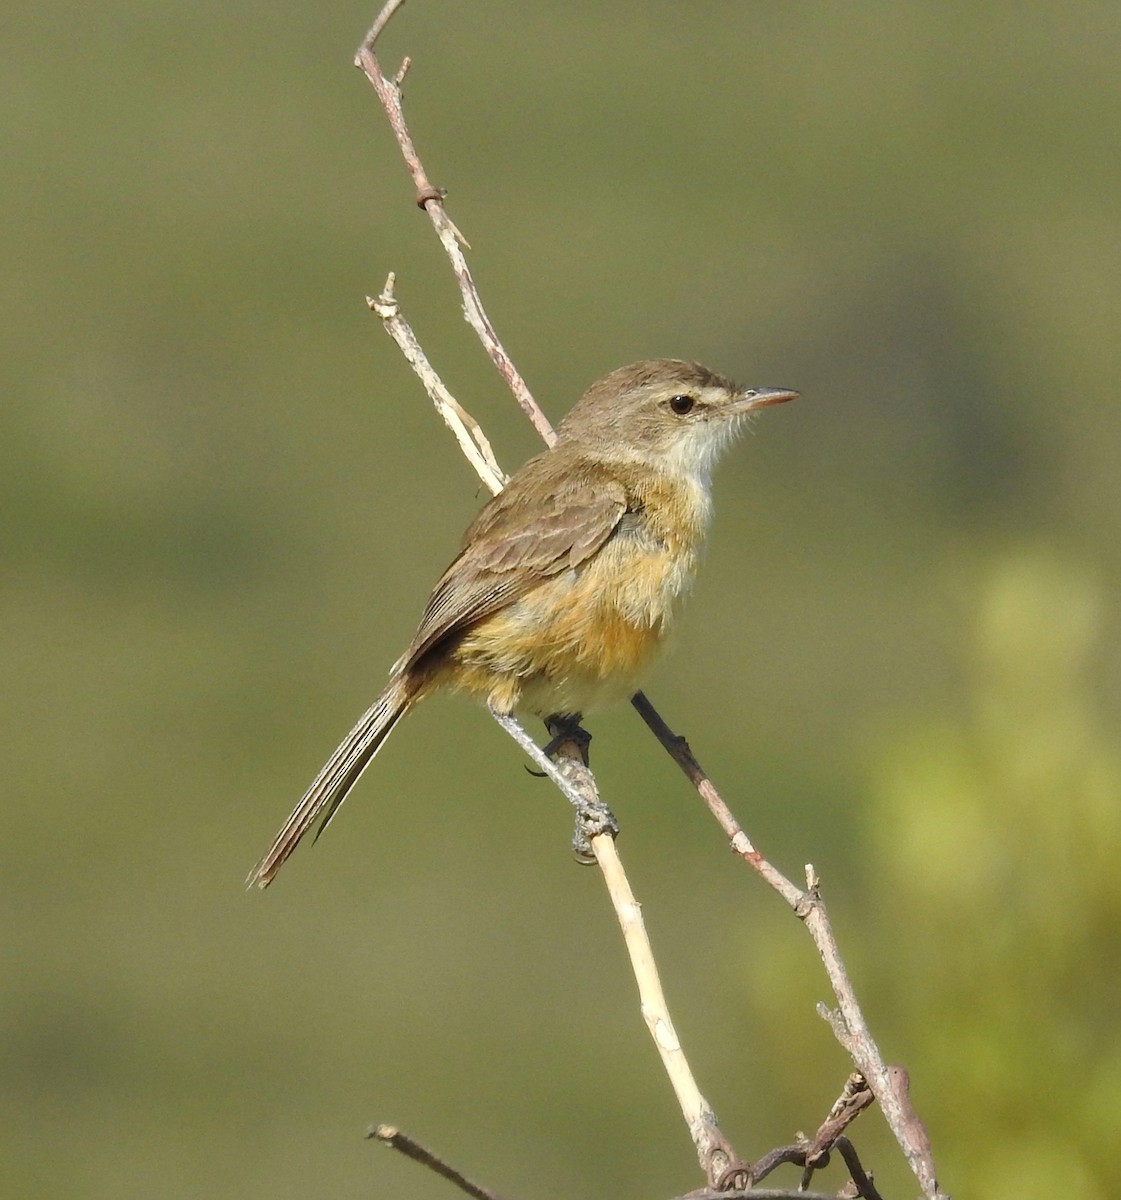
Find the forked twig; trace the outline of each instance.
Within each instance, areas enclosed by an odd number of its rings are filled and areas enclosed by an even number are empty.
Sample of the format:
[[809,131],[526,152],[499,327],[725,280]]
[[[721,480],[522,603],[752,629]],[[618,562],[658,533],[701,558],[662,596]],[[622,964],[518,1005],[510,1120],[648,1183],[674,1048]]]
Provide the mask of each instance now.
[[888,1066],[869,1030],[838,947],[820,891],[820,883],[812,866],[806,866],[806,889],[798,888],[757,850],[682,737],[674,734],[641,691],[631,703],[693,784],[727,836],[732,849],[780,895],[803,922],[817,947],[839,1007],[833,1012],[820,1005],[818,1009],[873,1090],[888,1123],[927,1197],[936,1200],[944,1196],[939,1187],[926,1129],[910,1101],[905,1070]]
[[399,304],[394,291],[395,275],[390,271],[383,289],[376,299],[367,297],[368,306],[381,319],[386,330],[397,344],[406,360],[420,379],[435,407],[453,433],[464,455],[492,494],[498,494],[507,480],[498,464],[491,446],[479,424],[455,399],[432,367],[409,324],[401,314]]
[[[366,1137],[376,1140],[446,1179],[474,1200],[503,1200],[499,1194],[469,1180],[445,1160],[392,1125],[382,1124],[369,1128]],[[837,1200],[837,1197],[818,1192],[809,1192],[802,1189],[725,1189],[715,1190],[707,1188],[675,1198],[677,1200]],[[877,1200],[873,1192],[857,1194],[867,1196],[869,1200]]]
[[401,101],[401,83],[405,67],[392,79],[384,74],[374,52],[374,45],[388,22],[405,0],[388,0],[372,26],[357,53],[355,63],[364,73],[376,91],[388,118],[416,189],[416,202],[428,215],[453,268],[462,298],[464,316],[474,330],[503,379],[542,438],[551,446],[555,437],[550,424],[537,404],[509,355],[501,344],[485,310],[463,252],[466,241],[446,212],[444,191],[432,185],[418,156],[404,117]]

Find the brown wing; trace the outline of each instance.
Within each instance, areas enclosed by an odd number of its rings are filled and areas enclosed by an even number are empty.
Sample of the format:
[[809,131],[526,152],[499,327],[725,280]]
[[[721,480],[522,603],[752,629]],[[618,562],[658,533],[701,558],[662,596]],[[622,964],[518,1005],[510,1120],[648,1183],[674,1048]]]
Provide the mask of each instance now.
[[407,670],[438,642],[519,598],[542,580],[585,562],[612,535],[628,506],[623,484],[598,470],[571,470],[554,451],[531,460],[513,477],[507,487],[484,508],[466,532],[460,553],[434,588],[414,639],[396,669]]

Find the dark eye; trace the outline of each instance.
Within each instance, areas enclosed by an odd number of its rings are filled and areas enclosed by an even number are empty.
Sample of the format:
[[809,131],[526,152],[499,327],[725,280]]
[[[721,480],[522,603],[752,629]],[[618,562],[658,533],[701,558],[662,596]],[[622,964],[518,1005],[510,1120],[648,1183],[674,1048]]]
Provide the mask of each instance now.
[[678,415],[687,415],[694,407],[696,402],[693,396],[686,394],[679,394],[670,399],[669,404],[672,411]]

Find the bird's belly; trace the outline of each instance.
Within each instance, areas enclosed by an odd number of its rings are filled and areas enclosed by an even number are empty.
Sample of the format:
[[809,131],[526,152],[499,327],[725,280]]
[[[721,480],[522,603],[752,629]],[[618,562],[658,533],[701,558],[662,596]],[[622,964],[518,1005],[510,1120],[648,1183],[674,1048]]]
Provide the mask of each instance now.
[[465,634],[453,653],[458,667],[457,686],[484,695],[501,708],[521,707],[538,714],[585,713],[633,694],[644,669],[655,658],[672,621],[674,602],[689,581],[693,555],[671,556],[663,545],[652,546],[629,538],[607,544],[582,570],[569,570],[543,582],[507,608],[483,620]]

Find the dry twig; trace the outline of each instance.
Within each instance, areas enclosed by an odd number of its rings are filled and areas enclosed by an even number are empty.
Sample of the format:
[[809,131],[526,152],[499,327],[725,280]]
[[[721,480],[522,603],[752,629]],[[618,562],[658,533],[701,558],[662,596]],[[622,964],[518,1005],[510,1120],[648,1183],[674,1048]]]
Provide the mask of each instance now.
[[462,298],[464,314],[519,404],[547,444],[552,444],[554,436],[550,423],[537,405],[509,355],[501,344],[485,311],[464,254],[467,243],[446,212],[444,190],[433,186],[421,163],[405,121],[401,103],[401,82],[407,69],[408,59],[392,80],[384,74],[374,52],[374,45],[388,22],[404,0],[388,0],[366,36],[356,55],[355,65],[362,70],[376,91],[386,113],[416,189],[416,202],[428,215],[453,268]]
[[395,274],[390,272],[382,291],[376,299],[367,297],[368,306],[381,319],[386,330],[397,344],[406,360],[420,379],[435,407],[451,430],[466,458],[492,494],[498,494],[507,480],[498,464],[489,441],[476,421],[455,399],[430,364],[409,324],[402,315],[394,290]]
[[503,1200],[498,1194],[470,1181],[460,1172],[434,1153],[391,1125],[380,1124],[368,1130],[366,1137],[380,1141],[390,1148],[419,1163],[451,1182],[474,1200]]
[[[447,1180],[474,1200],[502,1200],[499,1194],[472,1181],[441,1157],[392,1125],[382,1124],[369,1128],[366,1137],[378,1141]],[[674,1200],[839,1200],[839,1196],[850,1194],[847,1189],[841,1193],[830,1195],[798,1188],[706,1188],[688,1193]],[[850,1197],[868,1200],[881,1200],[857,1162],[853,1178],[856,1189]],[[793,1157],[785,1157],[783,1161],[799,1161],[799,1147],[792,1147]]]
[[811,864],[806,867],[806,889],[798,888],[757,850],[693,754],[686,740],[674,734],[641,691],[631,701],[651,730],[689,778],[728,837],[732,849],[780,895],[803,922],[815,943],[839,1006],[834,1012],[818,1006],[839,1040],[869,1084],[924,1193],[933,1200],[942,1197],[925,1128],[909,1100],[906,1072],[899,1068],[889,1068],[869,1030],[838,947],[820,891],[820,883]]

